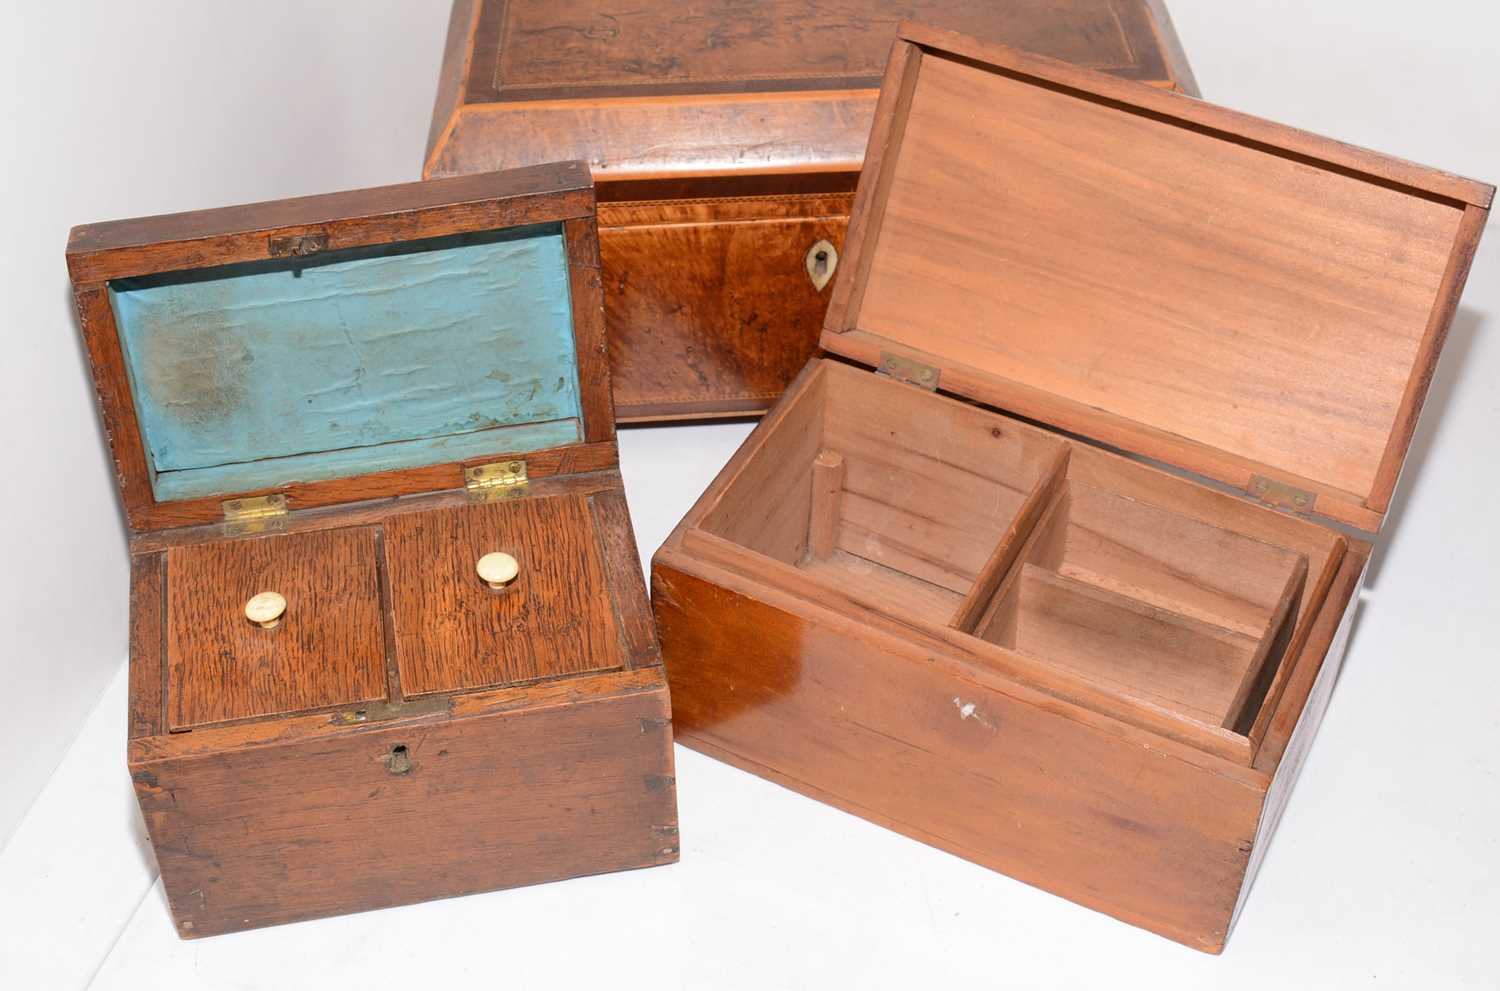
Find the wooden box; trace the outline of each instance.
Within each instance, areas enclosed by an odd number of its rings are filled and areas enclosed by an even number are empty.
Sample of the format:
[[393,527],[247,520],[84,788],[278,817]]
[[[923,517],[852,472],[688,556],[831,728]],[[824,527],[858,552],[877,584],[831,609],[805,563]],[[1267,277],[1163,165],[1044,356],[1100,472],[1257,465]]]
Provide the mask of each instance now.
[[879,79],[899,17],[911,16],[1122,76],[1197,93],[1161,0],[757,0],[710,0],[690,7],[617,0],[456,0],[423,174],[434,177],[577,158],[590,161],[597,182],[605,303],[617,415],[631,421],[763,413],[816,349],[874,109]]
[[1380,527],[1494,189],[1139,85],[939,30],[905,24],[888,70],[822,346],[844,360],[813,360],[656,554],[652,593],[680,742],[893,829],[1204,951],[1222,949],[1328,701],[1371,547],[1327,522]]
[[74,229],[67,254],[81,322],[128,517],[131,564],[129,765],[179,933],[189,937],[677,860],[676,819],[669,702],[618,467],[603,330],[592,181],[582,162]]

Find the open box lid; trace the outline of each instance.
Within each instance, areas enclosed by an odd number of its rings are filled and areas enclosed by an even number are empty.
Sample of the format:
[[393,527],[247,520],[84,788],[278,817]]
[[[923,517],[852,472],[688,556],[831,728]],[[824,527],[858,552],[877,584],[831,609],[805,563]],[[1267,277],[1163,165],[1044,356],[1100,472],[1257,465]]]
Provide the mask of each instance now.
[[530,476],[605,468],[617,463],[604,336],[593,186],[586,165],[572,163],[83,227],[73,230],[67,254],[83,331],[132,531],[233,519],[248,506],[291,510],[465,486],[467,469],[516,459]]
[[1157,90],[939,30],[903,23],[888,69],[821,345],[845,357],[1242,488],[1268,502],[1376,531],[1383,520],[1492,199],[1494,188]]
[[780,171],[842,172],[859,170],[879,81],[900,18],[916,18],[1129,78],[1194,91],[1195,84],[1161,0],[863,0],[834,4],[789,0],[700,0],[690,6],[634,0],[458,0],[454,5],[423,174],[432,177],[572,158],[589,160],[597,179],[654,179]]

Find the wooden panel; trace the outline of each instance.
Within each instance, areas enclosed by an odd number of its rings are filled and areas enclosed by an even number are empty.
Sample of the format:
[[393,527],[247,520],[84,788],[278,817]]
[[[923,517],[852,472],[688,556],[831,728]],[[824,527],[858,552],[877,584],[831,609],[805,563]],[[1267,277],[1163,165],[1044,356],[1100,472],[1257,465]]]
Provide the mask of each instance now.
[[607,319],[611,332],[611,372],[618,415],[628,419],[707,413],[755,412],[767,408],[814,352],[830,289],[816,290],[804,265],[807,252],[820,240],[842,245],[850,195],[678,200],[655,203],[613,203],[602,205],[600,231]]
[[[396,655],[405,696],[507,685],[525,681],[621,667],[625,660],[610,590],[605,583],[601,547],[588,502],[582,495],[510,500],[392,517],[384,526]],[[512,554],[520,564],[520,576],[503,590],[492,590],[479,579],[475,569],[480,556],[496,551]]]
[[[430,179],[519,167],[522,163],[577,158],[587,161],[599,182],[669,177],[758,175],[767,173],[846,172],[859,170],[875,104],[873,90],[823,92],[812,100],[803,95],[750,94],[675,100],[554,101],[470,105],[461,110],[447,139],[430,159],[424,174]],[[774,140],[768,140],[765,123],[775,122]]]
[[631,668],[658,666],[662,662],[627,502],[621,487],[617,485],[591,497],[589,501],[601,547],[605,586],[611,598],[625,651],[625,663]]
[[[1132,79],[1197,93],[1191,73],[1160,0],[1014,0],[985,4],[940,0],[861,0],[855,4],[815,0],[776,0],[768,5],[719,0],[690,12],[612,0],[489,0],[481,5],[467,51],[449,44],[424,174],[432,177],[576,158],[588,160],[599,178],[859,169],[880,74],[900,17],[918,17]],[[465,74],[460,110],[450,116],[448,78],[461,61]]]
[[1039,431],[1016,429],[1014,422],[985,410],[842,366],[830,365],[824,447],[845,456],[845,494],[839,544],[844,550],[937,583],[961,594],[967,590],[1030,493],[1057,456],[1060,444]]
[[1363,496],[1370,492],[1463,212],[1455,206],[1197,130],[935,56],[923,61],[858,320],[860,328],[950,360]]
[[492,67],[493,98],[504,100],[594,97],[606,95],[659,95],[664,92],[871,87],[878,81],[898,23],[904,17],[992,38],[1092,68],[1128,74],[1162,69],[1154,38],[1140,32],[1140,16],[1131,17],[1132,38],[1120,15],[1136,13],[1140,4],[1107,0],[1016,0],[987,4],[958,3],[953,0],[868,0],[855,4],[825,0],[763,0],[759,4],[717,0],[685,12],[666,6],[643,6],[634,0],[510,0],[501,7],[499,64]]
[[961,601],[961,594],[942,582],[924,577],[924,569],[900,570],[880,564],[866,557],[838,548],[825,558],[808,558],[799,563],[798,568],[837,587],[845,588],[865,605],[893,615],[917,614],[932,622],[940,622],[957,608]]
[[463,100],[466,77],[469,71],[474,39],[474,33],[481,7],[479,0],[455,0],[450,16],[438,86],[438,93],[430,126],[427,147],[429,156],[445,140]]
[[[382,699],[386,694],[374,531],[358,528],[174,547],[166,552],[167,617],[168,725],[173,731],[231,720]],[[287,601],[286,614],[274,629],[261,629],[247,620],[243,610],[250,597],[265,591],[279,592]]]
[[130,567],[129,650],[129,702],[128,733],[131,740],[161,733],[165,714],[164,694],[166,607],[165,554],[157,553],[132,554]]
[[1084,904],[1201,949],[1221,949],[1258,821],[1264,790],[1213,772],[982,684],[954,676],[921,647],[831,618],[833,613],[792,613],[695,577],[673,565],[670,552],[653,568],[653,589],[679,741],[832,804]]
[[732,477],[705,505],[702,523],[706,530],[779,561],[794,565],[806,551],[811,498],[809,475],[812,461],[822,449],[826,388],[818,364],[797,380],[805,386],[794,390],[755,434],[722,474]]
[[[607,698],[574,690],[572,702],[424,720],[415,725],[347,727],[315,742],[281,734],[256,746],[217,751],[219,759],[148,759],[137,753],[130,767],[179,934],[191,937],[595,873],[675,862],[679,855],[668,697],[658,678],[656,689]],[[405,771],[391,761],[397,747],[404,748]]]
[[[1068,482],[1079,487],[1089,486],[1121,501],[1137,504],[1129,508],[1143,520],[1152,520],[1152,507],[1167,514],[1159,519],[1165,525],[1171,516],[1182,520],[1172,525],[1187,535],[1195,534],[1201,548],[1211,550],[1216,542],[1229,541],[1231,546],[1242,541],[1273,548],[1279,547],[1308,558],[1310,575],[1329,577],[1343,551],[1344,537],[1329,528],[1260,506],[1253,502],[1134,463],[1086,445],[1075,445],[1068,469]],[[1160,557],[1165,570],[1180,566],[1186,558],[1166,548],[1152,548],[1138,537],[1118,530],[1111,537],[1125,546],[1112,552],[1127,559],[1137,554]],[[1269,587],[1262,579],[1275,576],[1277,555],[1270,551],[1264,559],[1271,570],[1236,577],[1221,572],[1211,577],[1216,586],[1227,587],[1231,599],[1251,593],[1245,577],[1252,577],[1257,587]],[[1209,595],[1220,600],[1213,608],[1217,615],[1235,611],[1220,592]],[[1178,599],[1190,602],[1208,590],[1190,591],[1184,582]],[[1307,610],[1313,603],[1305,597],[1297,606]],[[1206,570],[1199,570],[1199,577],[1210,578]],[[1230,531],[1236,539],[1214,531]],[[1207,528],[1195,530],[1192,520]]]
[[1301,555],[1293,551],[1080,482],[1072,482],[1066,487],[1062,514],[1058,517],[1059,539],[1052,560],[1036,560],[1067,577],[1110,590],[1137,600],[1258,638]]
[[1009,611],[1003,641],[993,629],[980,631],[981,635],[1064,668],[1110,683],[1119,691],[1178,709],[1211,726],[1224,724],[1257,648],[1258,639],[1223,629],[1025,564],[1007,592],[1017,601]]
[[594,217],[569,219],[564,225],[567,250],[567,262],[572,303],[572,322],[582,414],[584,425],[583,438],[592,444],[615,439],[615,418],[609,373],[608,348],[602,294],[602,274],[597,227]]

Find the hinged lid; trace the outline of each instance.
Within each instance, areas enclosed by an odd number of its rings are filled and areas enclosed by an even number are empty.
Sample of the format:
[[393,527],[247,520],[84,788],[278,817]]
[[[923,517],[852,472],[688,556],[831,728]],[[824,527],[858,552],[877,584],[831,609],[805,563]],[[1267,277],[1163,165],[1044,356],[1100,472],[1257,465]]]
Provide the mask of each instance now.
[[1383,519],[1494,192],[1493,188],[1171,94],[946,32],[905,24],[888,69],[822,341],[824,348],[873,366],[893,354],[939,370],[941,388],[1232,484],[1297,508],[1297,492],[1315,513],[1374,530]]
[[466,486],[465,468],[524,456],[532,476],[607,467],[616,463],[603,327],[592,183],[581,162],[77,228],[67,251],[83,328],[132,530],[226,520],[232,527],[262,526],[276,512]]

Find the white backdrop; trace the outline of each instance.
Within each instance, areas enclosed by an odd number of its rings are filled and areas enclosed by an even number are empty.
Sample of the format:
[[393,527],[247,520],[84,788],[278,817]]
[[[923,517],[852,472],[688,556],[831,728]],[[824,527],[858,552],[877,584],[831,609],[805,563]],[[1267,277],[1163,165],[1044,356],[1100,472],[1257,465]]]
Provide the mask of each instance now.
[[[127,909],[117,926],[71,931],[78,906],[102,904],[119,877],[65,870],[79,849],[126,850],[132,883],[149,884],[149,865],[115,836],[136,828],[123,780],[118,704],[95,717],[104,734],[69,760],[120,792],[101,808],[53,796],[15,843],[29,859],[57,857],[28,882],[43,901],[10,904],[0,883],[0,984],[5,984],[5,948],[54,941],[49,958],[67,957],[104,987],[131,987],[161,975],[210,987],[313,987],[382,977],[395,987],[508,975],[534,987],[607,979],[615,986],[897,986],[952,982],[1021,986],[1496,986],[1494,935],[1500,928],[1500,664],[1496,424],[1500,416],[1500,253],[1493,234],[1479,255],[1415,441],[1331,708],[1241,924],[1224,958],[1203,958],[678,749],[684,862],[676,867],[184,944],[172,935],[159,894],[113,894]],[[124,659],[126,588],[122,532],[69,311],[62,251],[70,223],[413,179],[418,172],[449,3],[159,0],[153,3],[29,4],[0,15],[8,230],[0,240],[12,350],[0,364],[0,426],[11,477],[0,489],[0,594],[9,611],[0,672],[11,699],[0,801],[0,841],[14,827]],[[1214,101],[1485,180],[1500,180],[1499,13],[1491,0],[1168,0],[1204,94]],[[621,440],[624,471],[643,556],[650,554],[747,429],[734,425],[626,431]]]
[[7,628],[0,642],[0,684],[8,697],[6,735],[11,756],[0,773],[0,845],[5,842],[125,655],[127,579],[123,524],[73,318],[64,255],[68,230],[76,224],[418,179],[449,9],[448,0],[209,0],[153,0],[143,3],[57,1],[6,4],[0,16],[0,120],[8,137],[0,141],[6,222],[0,236],[8,352],[0,362],[0,445],[8,477],[0,492],[0,601],[7,603]]

